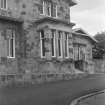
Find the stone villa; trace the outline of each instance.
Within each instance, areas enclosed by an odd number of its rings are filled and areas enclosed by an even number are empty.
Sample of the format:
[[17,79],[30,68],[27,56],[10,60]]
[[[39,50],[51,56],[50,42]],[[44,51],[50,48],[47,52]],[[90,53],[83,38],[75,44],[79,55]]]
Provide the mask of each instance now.
[[84,71],[89,72],[91,72],[91,68],[93,67],[92,56],[92,49],[93,45],[96,41],[87,34],[84,30],[80,29],[76,29],[72,30],[72,28],[75,24],[70,21],[70,8],[75,5],[76,5],[76,2],[72,0],[0,0],[0,74],[4,74],[25,73],[29,72],[34,73],[74,73],[76,68],[77,69]]

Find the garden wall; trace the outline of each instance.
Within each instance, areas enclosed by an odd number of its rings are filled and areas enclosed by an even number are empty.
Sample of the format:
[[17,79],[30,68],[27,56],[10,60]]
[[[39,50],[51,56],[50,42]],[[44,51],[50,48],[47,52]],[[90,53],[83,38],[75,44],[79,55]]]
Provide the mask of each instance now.
[[23,86],[21,87],[25,86],[29,86],[37,84],[41,84],[50,82],[54,82],[55,80],[55,82],[64,80],[79,79],[86,77],[88,74],[83,73],[85,74],[80,73],[82,74],[46,74],[42,73],[44,74],[32,74],[20,75],[22,74],[18,75],[1,75],[0,78],[0,87],[4,86],[8,86],[6,87],[10,86],[11,87],[12,86],[19,87]]

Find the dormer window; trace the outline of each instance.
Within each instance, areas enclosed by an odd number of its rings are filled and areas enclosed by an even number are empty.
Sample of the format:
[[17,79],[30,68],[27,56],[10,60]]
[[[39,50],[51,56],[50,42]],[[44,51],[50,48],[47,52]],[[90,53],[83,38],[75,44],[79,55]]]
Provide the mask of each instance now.
[[3,9],[7,9],[7,0],[0,0],[0,8]]
[[57,5],[55,3],[47,1],[43,1],[42,3],[41,1],[40,14],[51,17],[57,17]]

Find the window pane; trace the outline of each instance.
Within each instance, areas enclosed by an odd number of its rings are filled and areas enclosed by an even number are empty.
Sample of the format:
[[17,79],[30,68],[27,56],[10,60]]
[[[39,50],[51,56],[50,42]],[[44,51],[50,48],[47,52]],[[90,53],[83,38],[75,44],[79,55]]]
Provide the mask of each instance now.
[[52,37],[51,41],[52,51],[52,56],[54,56],[54,39]]
[[65,42],[65,57],[68,57],[68,33],[65,33],[65,40],[64,38]]
[[3,5],[3,0],[1,0],[1,8],[5,7]]
[[41,44],[42,48],[42,56],[45,56],[45,40],[44,35],[44,31],[41,31],[41,40],[42,44],[41,42],[42,46]]
[[62,41],[61,37],[62,33],[60,32],[59,31],[58,40],[58,50],[59,54],[58,52],[59,56],[63,56],[61,54],[62,48],[62,44],[61,46],[62,42],[60,41]]
[[58,46],[59,56],[61,56],[61,44],[59,38],[58,40]]
[[12,38],[10,41],[10,56],[13,57],[14,57],[14,42]]
[[52,34],[51,43],[52,52],[52,56],[55,56],[55,30],[52,30]]
[[46,1],[44,6],[45,8],[45,13],[47,16],[51,16],[51,3]]
[[43,1],[39,2],[41,3],[39,7],[40,14],[44,14],[43,13],[44,9],[43,11],[44,7],[44,2]]
[[67,40],[65,40],[65,57],[67,57]]
[[56,11],[57,12],[56,4],[54,3],[52,3],[51,12],[51,16],[54,17],[58,17],[55,15],[57,15]]
[[6,2],[8,1],[4,0],[0,0],[0,4],[1,8],[2,8],[6,9],[6,5],[7,3]]

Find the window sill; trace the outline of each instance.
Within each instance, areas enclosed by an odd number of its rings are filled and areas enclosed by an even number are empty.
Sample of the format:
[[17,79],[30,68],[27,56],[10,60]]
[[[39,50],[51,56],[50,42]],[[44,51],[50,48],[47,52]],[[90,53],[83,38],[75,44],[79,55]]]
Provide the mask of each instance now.
[[59,16],[55,17],[50,16],[43,14],[39,14],[46,17],[54,18],[57,19],[58,17]]
[[9,10],[6,8],[0,8],[0,10],[7,11]]
[[6,57],[9,59],[15,59],[15,57]]

